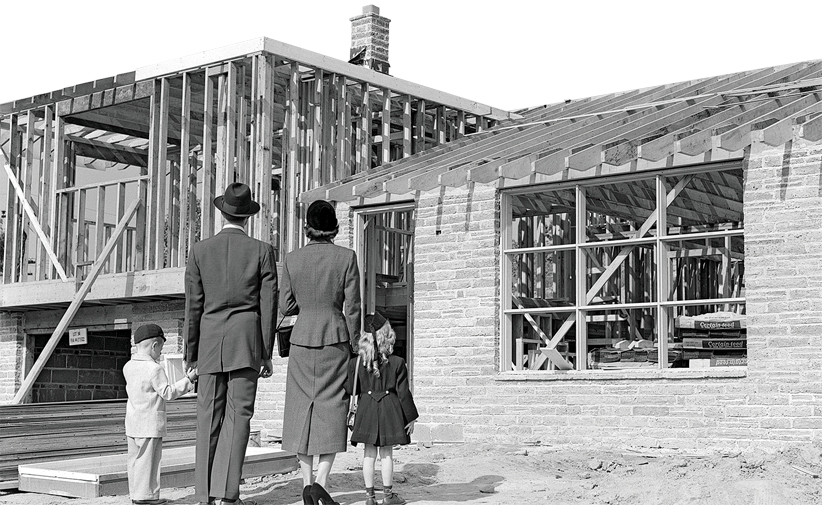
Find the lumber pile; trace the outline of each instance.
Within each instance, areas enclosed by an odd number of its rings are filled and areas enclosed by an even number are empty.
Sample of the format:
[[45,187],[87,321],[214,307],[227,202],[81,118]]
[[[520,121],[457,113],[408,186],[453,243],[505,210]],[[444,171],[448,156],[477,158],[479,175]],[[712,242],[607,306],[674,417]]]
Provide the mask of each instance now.
[[[17,465],[73,458],[97,456],[127,451],[124,422],[126,405],[126,399],[14,405],[0,406],[0,486],[18,479]],[[167,403],[168,433],[164,440],[165,448],[195,444],[196,420],[196,397],[187,397]]]

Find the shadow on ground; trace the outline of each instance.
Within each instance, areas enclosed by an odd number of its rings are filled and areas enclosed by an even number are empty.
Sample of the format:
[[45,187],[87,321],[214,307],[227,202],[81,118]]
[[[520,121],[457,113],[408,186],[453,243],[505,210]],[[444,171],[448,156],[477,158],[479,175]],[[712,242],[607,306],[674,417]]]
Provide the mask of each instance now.
[[[439,483],[437,477],[439,465],[425,463],[421,464],[407,463],[395,475],[394,490],[410,503],[433,502],[469,502],[494,493],[496,488],[504,481],[504,477],[497,475],[483,475],[463,483]],[[260,505],[302,505],[301,495],[303,486],[301,477],[291,475],[285,480],[274,478],[264,478],[248,482],[242,486],[241,492],[242,498],[254,500]],[[358,471],[331,473],[329,491],[335,499],[343,505],[354,505],[364,503],[365,497],[362,473]],[[178,504],[197,504],[192,493],[170,502]],[[377,490],[382,488],[378,469],[375,479]],[[382,498],[378,490],[378,499]]]

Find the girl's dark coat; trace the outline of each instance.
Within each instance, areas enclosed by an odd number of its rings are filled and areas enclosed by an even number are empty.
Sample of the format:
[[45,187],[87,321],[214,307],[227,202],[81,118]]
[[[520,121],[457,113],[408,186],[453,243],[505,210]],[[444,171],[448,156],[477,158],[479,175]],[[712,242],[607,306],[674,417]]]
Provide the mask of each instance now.
[[[379,377],[367,370],[360,361],[357,390],[358,398],[358,408],[351,437],[352,444],[365,443],[381,447],[410,443],[410,438],[405,429],[406,424],[418,418],[418,412],[409,388],[407,366],[403,359],[392,355],[381,365]],[[353,357],[349,363],[346,390],[350,395],[353,391],[355,369],[357,365],[357,358]]]

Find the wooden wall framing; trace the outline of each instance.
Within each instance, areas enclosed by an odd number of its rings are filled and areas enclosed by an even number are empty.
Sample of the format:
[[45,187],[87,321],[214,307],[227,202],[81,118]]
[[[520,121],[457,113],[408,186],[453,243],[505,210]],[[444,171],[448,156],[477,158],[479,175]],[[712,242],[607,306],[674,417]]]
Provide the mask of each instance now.
[[[250,234],[273,244],[279,255],[302,245],[302,207],[297,199],[302,193],[378,170],[437,145],[458,140],[491,124],[499,111],[489,108],[487,116],[435,102],[436,95],[422,97],[392,90],[383,75],[373,83],[357,78],[342,73],[336,64],[326,68],[263,51],[137,81],[112,80],[84,88],[89,92],[58,93],[27,102],[14,102],[11,112],[0,116],[0,146],[9,157],[9,165],[37,217],[34,223],[24,212],[14,190],[3,207],[8,217],[2,278],[4,284],[57,279],[57,271],[44,244],[32,238],[38,225],[67,276],[83,277],[131,201],[139,198],[147,204],[138,208],[102,273],[153,271],[184,266],[190,245],[219,231],[222,223],[211,202],[233,181],[248,183],[262,211],[250,220]],[[131,169],[133,176],[88,179],[89,160],[99,166]],[[397,89],[408,89],[408,83],[397,80]]]

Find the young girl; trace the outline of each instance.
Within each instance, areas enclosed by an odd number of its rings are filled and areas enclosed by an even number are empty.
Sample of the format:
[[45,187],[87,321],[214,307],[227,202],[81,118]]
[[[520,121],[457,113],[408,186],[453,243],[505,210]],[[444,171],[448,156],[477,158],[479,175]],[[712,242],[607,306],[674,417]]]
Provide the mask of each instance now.
[[389,322],[379,312],[366,316],[363,334],[359,342],[359,356],[350,360],[346,390],[350,395],[354,390],[354,376],[359,361],[359,370],[356,388],[358,406],[351,437],[351,444],[364,443],[363,475],[367,494],[366,505],[377,505],[374,487],[375,462],[378,450],[381,460],[384,495],[383,505],[400,505],[406,501],[392,491],[393,467],[393,445],[409,444],[418,414],[409,386],[406,363],[403,359],[392,355],[396,336]]

